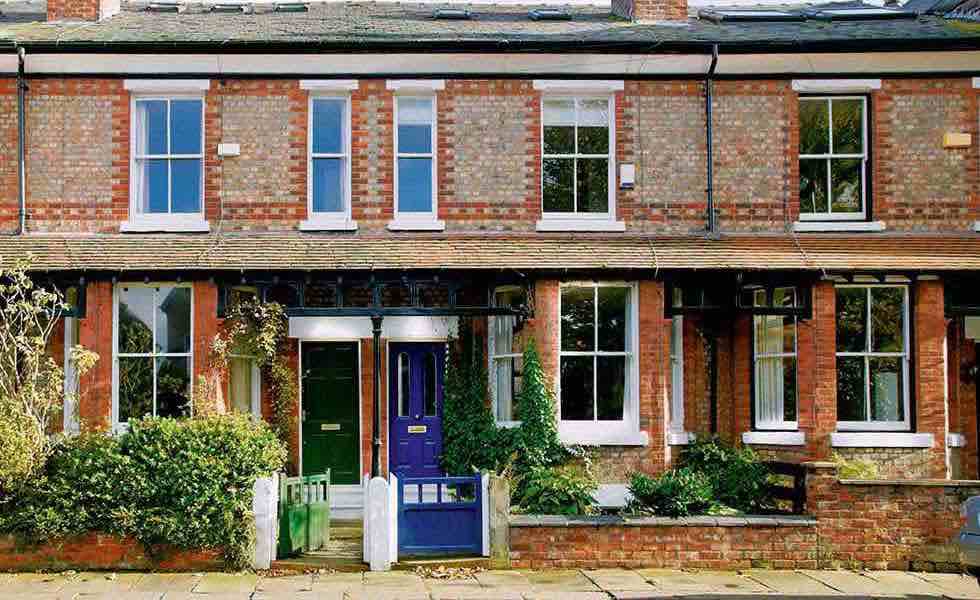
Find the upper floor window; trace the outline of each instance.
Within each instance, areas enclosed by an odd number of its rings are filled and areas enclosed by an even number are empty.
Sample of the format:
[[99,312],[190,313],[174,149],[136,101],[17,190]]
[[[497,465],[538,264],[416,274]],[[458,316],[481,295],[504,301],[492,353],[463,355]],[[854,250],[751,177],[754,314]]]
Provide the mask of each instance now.
[[310,162],[311,198],[310,207],[312,216],[337,216],[345,219],[349,214],[350,180],[348,99],[344,97],[312,97],[311,102],[311,143]]
[[413,95],[395,95],[395,131],[394,140],[396,153],[395,164],[395,218],[388,226],[393,229],[441,229],[445,226],[437,220],[437,171],[436,158],[437,144],[436,121],[436,97],[433,93]]
[[805,96],[800,98],[799,119],[799,133],[800,153],[799,157],[800,215],[801,220],[863,220],[868,216],[867,187],[869,164],[867,121],[867,96]]
[[542,177],[543,209],[545,215],[565,215],[610,217],[611,199],[610,191],[613,187],[612,128],[611,123],[612,97],[586,97],[556,98],[547,97],[543,101],[543,154]]
[[[753,317],[753,359],[754,367],[753,376],[755,428],[761,430],[794,430],[798,429],[797,404],[797,324],[794,316],[758,314]],[[773,288],[772,303],[773,307],[792,307],[797,305],[795,288]],[[764,307],[768,306],[766,289],[754,290],[754,305]]]
[[114,422],[121,423],[147,415],[175,417],[189,415],[192,359],[192,288],[186,285],[157,285],[127,284],[116,287],[115,315]]
[[839,429],[876,430],[896,430],[907,429],[909,425],[908,363],[909,359],[908,287],[903,285],[841,285],[836,288],[837,421]]

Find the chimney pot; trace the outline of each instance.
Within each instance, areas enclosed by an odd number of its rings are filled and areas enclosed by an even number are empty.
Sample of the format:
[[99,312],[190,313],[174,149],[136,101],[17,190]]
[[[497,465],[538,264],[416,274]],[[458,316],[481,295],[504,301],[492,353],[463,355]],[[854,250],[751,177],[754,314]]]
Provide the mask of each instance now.
[[111,17],[121,10],[121,0],[47,0],[47,21],[69,20],[98,21]]
[[686,22],[688,18],[688,9],[687,0],[611,0],[612,14],[634,22],[655,21],[663,21]]

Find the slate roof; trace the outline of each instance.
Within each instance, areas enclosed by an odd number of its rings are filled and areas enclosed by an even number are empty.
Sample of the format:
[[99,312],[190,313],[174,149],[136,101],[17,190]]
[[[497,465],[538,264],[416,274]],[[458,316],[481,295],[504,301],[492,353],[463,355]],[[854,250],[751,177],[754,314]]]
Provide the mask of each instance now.
[[354,50],[374,48],[443,47],[450,49],[510,50],[546,48],[588,52],[606,48],[645,52],[698,50],[712,43],[754,51],[838,50],[868,48],[880,49],[980,47],[980,31],[937,16],[886,20],[716,23],[692,18],[687,24],[630,23],[610,15],[609,6],[570,6],[571,21],[533,21],[527,17],[531,5],[466,4],[475,16],[474,20],[439,20],[432,18],[435,5],[392,2],[312,2],[308,12],[272,12],[257,5],[253,14],[210,12],[193,3],[182,13],[145,11],[145,2],[129,2],[121,13],[99,23],[64,22],[27,24],[0,20],[0,39],[12,39],[26,45],[68,47],[114,46],[217,47],[260,47],[279,46]]
[[34,268],[41,271],[306,271],[359,269],[390,270],[428,269],[553,271],[607,269],[631,270],[708,269],[840,271],[851,270],[884,271],[927,271],[980,270],[980,235],[888,234],[855,237],[843,235],[728,235],[719,240],[690,237],[582,235],[477,235],[455,236],[418,234],[397,237],[294,233],[274,234],[243,233],[216,235],[171,234],[149,235],[35,235],[0,237],[0,265],[29,254],[35,257]]

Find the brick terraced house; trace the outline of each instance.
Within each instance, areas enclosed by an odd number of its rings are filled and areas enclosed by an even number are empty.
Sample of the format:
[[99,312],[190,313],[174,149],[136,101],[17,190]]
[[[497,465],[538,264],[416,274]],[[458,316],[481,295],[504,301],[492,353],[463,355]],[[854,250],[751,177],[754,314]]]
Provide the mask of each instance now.
[[[683,0],[613,0],[612,6],[447,5],[373,2],[251,3],[87,0],[0,4],[0,255],[5,262],[32,253],[38,274],[70,290],[76,306],[62,328],[65,347],[80,342],[103,358],[77,385],[81,399],[64,426],[124,427],[133,416],[181,414],[230,298],[248,292],[287,306],[291,356],[301,390],[292,463],[303,473],[332,468],[337,509],[358,511],[362,475],[371,473],[438,474],[445,340],[468,318],[486,332],[490,396],[498,422],[512,423],[524,341],[534,339],[554,384],[562,439],[598,447],[602,502],[621,503],[630,471],[662,472],[692,436],[714,433],[787,461],[821,460],[836,455],[871,458],[889,478],[978,479],[977,341],[980,337],[980,190],[978,143],[980,36],[973,5],[915,0],[903,7],[847,3],[749,8],[689,5]],[[268,391],[249,356],[232,360],[226,397],[233,409],[270,415]]]

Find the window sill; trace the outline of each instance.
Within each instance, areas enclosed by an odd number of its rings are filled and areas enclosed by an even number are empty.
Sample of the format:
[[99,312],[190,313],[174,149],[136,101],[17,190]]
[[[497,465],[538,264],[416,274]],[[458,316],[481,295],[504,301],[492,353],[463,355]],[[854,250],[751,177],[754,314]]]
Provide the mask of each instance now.
[[978,232],[980,232],[980,221],[975,221],[973,225],[973,231]]
[[831,437],[831,447],[869,448],[931,448],[935,445],[932,433],[884,432],[832,432]]
[[569,444],[608,446],[646,446],[650,443],[648,433],[641,431],[618,431],[614,429],[610,431],[601,424],[595,424],[595,430],[586,432],[579,429],[580,424],[576,423],[574,429],[559,423],[559,436],[562,443]]
[[743,443],[752,445],[801,446],[805,444],[805,433],[800,431],[751,431],[742,433],[742,439]]
[[356,231],[358,227],[356,221],[353,221],[343,216],[339,218],[335,217],[321,216],[314,216],[299,223],[298,227],[300,231]]
[[673,446],[678,446],[687,445],[693,442],[696,438],[696,434],[692,432],[668,432],[667,437],[667,444]]
[[387,229],[393,231],[445,231],[445,222],[441,220],[419,219],[420,220],[410,219],[400,219],[396,218],[387,224]]
[[887,225],[882,221],[799,221],[793,224],[793,231],[798,233],[817,232],[880,232],[885,231]]
[[206,233],[210,231],[209,223],[198,216],[188,218],[140,218],[120,223],[120,232],[126,233],[178,232],[183,233]]
[[548,218],[547,218],[544,218],[536,222],[536,230],[539,232],[625,232],[626,228],[624,222],[605,219]]
[[947,441],[947,446],[951,448],[961,448],[967,446],[966,438],[963,434],[957,433],[948,433],[946,437]]
[[496,421],[496,426],[500,428],[507,429],[515,428],[520,427],[522,421]]

